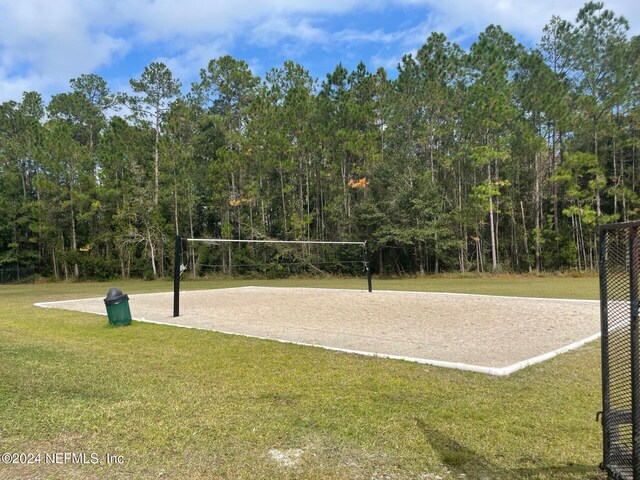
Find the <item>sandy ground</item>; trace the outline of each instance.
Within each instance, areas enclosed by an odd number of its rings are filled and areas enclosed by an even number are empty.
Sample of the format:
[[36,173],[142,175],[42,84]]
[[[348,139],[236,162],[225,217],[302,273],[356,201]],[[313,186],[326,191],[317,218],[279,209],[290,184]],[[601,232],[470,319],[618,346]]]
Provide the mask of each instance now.
[[[592,301],[564,300],[414,292],[366,291],[296,288],[245,287],[181,293],[181,317],[172,318],[173,293],[129,295],[133,318],[219,331],[377,354],[458,363],[495,368],[506,367],[566,346],[599,333],[599,303]],[[102,299],[85,299],[53,303],[45,306],[94,313],[106,313]]]

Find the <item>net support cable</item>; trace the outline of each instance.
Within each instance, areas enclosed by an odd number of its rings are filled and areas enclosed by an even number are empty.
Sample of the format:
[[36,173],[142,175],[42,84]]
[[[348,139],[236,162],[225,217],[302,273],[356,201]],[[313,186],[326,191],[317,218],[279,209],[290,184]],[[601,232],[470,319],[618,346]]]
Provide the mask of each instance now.
[[263,243],[286,244],[325,244],[348,245],[359,245],[364,247],[367,242],[363,241],[298,241],[276,240],[255,240],[233,239],[201,239],[187,238],[186,241],[191,242],[216,243]]
[[[182,241],[219,244],[222,243],[244,243],[248,244],[252,243],[271,244],[298,244],[303,245],[307,244],[324,245],[355,245],[363,247],[363,261],[346,261],[337,263],[362,263],[366,272],[367,278],[368,291],[372,293],[372,281],[369,260],[368,241],[318,241],[310,240],[306,241],[302,240],[269,240],[259,239],[255,240],[233,239],[223,239],[183,238],[178,235],[175,238],[174,279],[174,290],[173,317],[178,317],[180,313],[180,279],[181,275],[187,268],[181,263],[182,255]],[[267,264],[256,264],[249,266],[263,265]],[[291,265],[294,263],[285,263],[285,265]],[[280,264],[278,261],[273,263]]]

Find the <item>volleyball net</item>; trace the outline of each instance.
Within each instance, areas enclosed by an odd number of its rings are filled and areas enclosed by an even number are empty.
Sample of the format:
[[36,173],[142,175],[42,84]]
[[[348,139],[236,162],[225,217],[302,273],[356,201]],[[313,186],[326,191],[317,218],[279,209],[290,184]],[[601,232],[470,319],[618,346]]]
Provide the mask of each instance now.
[[304,274],[327,274],[350,275],[366,274],[368,291],[372,292],[372,284],[367,241],[276,240],[266,239],[183,238],[176,235],[175,244],[174,275],[174,300],[173,317],[180,315],[180,284],[182,275],[188,275],[194,278],[225,274],[232,275],[249,275],[253,274],[268,278],[276,278]]

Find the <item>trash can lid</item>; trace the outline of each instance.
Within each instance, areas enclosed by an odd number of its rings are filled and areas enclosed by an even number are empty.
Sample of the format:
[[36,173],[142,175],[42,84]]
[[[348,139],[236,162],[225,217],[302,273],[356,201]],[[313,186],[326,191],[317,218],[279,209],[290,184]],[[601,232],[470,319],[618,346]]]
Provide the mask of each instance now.
[[112,299],[115,297],[119,297],[123,295],[123,291],[118,288],[110,288],[108,292],[106,298],[108,300]]
[[120,302],[124,300],[128,300],[128,295],[124,294],[119,288],[111,288],[108,292],[106,297],[104,301],[106,305],[111,305]]

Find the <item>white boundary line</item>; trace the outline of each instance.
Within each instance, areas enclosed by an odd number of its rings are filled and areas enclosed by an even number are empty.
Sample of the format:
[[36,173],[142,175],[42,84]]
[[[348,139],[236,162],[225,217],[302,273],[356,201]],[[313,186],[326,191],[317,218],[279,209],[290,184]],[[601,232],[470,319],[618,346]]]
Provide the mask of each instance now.
[[[494,376],[507,376],[519,370],[550,359],[556,356],[576,349],[601,337],[600,332],[549,352],[503,367],[494,367],[411,357],[356,350],[280,339],[263,336],[244,334],[202,327],[177,324],[132,317],[133,320],[146,323],[175,327],[200,330],[263,340],[268,340],[286,344],[292,344],[301,346],[321,348],[326,350],[378,358],[399,360],[441,367],[486,374]],[[552,298],[522,297],[440,292],[427,292],[384,290],[375,290],[374,293],[446,295],[457,296],[486,297],[516,299],[573,302],[600,303],[597,300],[564,299]],[[213,290],[253,289],[292,288],[306,290],[345,291],[370,293],[366,291],[351,289],[338,289],[303,287],[281,287],[243,286],[218,289]],[[81,299],[34,303],[34,306],[45,308],[57,308],[52,306],[80,300],[103,300],[102,297]],[[77,311],[79,313],[88,313],[107,316],[106,312],[97,313]],[[167,293],[172,292],[156,292],[154,293],[136,295],[149,295]],[[194,292],[203,292],[208,290],[190,290]]]
[[[42,302],[34,303],[33,306],[44,308],[56,308],[51,305],[55,305],[80,301],[98,300],[102,301],[104,297],[97,297],[93,298],[84,298],[72,300],[53,301],[49,302]],[[82,311],[77,310],[78,312],[82,313]],[[83,312],[85,313],[93,313],[91,312]]]

